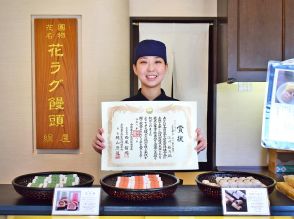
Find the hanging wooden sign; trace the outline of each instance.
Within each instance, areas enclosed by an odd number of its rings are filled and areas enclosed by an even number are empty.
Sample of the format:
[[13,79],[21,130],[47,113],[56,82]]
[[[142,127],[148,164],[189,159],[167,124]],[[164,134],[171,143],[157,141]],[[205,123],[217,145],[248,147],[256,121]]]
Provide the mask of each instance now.
[[35,81],[35,111],[36,149],[79,149],[78,110],[78,39],[77,18],[34,18],[34,39]]

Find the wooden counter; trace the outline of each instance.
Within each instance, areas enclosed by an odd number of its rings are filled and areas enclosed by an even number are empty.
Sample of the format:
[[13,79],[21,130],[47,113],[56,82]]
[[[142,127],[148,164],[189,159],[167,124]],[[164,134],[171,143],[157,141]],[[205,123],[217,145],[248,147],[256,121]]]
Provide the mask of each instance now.
[[[203,194],[198,187],[191,185],[184,185],[178,187],[175,193],[169,198],[163,200],[143,202],[132,202],[110,198],[103,190],[101,193],[101,198],[100,215],[103,216],[222,216],[222,208],[220,200],[211,199],[203,195]],[[32,201],[26,199],[16,193],[12,185],[5,184],[0,186],[0,215],[51,215],[51,204]],[[270,211],[272,216],[294,216],[294,202],[278,192],[279,191],[275,191],[269,196],[271,204]]]

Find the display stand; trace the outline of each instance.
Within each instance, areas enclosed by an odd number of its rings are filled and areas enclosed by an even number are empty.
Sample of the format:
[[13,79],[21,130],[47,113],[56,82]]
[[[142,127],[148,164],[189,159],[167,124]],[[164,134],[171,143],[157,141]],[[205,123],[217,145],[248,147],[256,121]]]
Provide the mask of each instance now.
[[268,148],[269,154],[269,163],[268,168],[270,172],[275,173],[277,172],[278,160],[278,155],[281,154],[285,153],[289,154],[293,154],[294,156],[294,151],[285,150],[269,149]]

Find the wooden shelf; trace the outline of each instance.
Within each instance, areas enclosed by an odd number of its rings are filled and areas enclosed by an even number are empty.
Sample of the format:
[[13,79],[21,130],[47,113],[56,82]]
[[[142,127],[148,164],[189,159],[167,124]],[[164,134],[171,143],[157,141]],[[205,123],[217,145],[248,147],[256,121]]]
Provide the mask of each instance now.
[[268,168],[270,172],[274,173],[278,172],[275,170],[277,170],[278,162],[278,155],[281,154],[294,154],[294,151],[284,150],[268,149],[269,153],[269,163]]

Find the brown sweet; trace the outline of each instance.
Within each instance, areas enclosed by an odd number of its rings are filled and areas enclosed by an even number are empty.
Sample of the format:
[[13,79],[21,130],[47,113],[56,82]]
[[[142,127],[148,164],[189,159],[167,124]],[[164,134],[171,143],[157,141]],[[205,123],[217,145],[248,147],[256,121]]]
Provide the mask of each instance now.
[[284,180],[286,183],[294,188],[294,175],[286,175],[282,178],[284,178]]
[[291,199],[294,200],[294,188],[289,185],[288,183],[284,182],[277,182],[276,187],[277,190],[285,195]]

